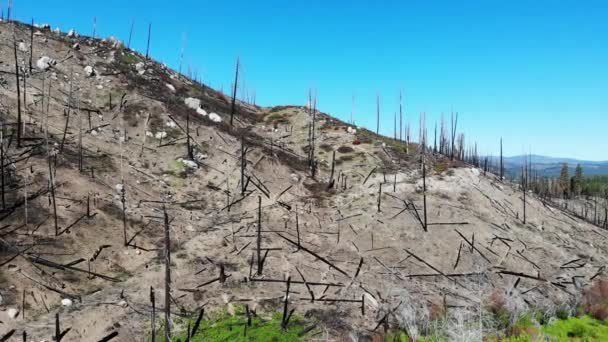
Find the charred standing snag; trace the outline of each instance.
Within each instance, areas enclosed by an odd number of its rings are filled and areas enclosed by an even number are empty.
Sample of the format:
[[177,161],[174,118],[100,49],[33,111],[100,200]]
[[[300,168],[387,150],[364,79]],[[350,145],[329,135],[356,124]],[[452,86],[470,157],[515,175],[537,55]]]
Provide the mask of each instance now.
[[336,163],[335,158],[335,151],[334,149],[332,156],[331,172],[329,181],[327,189],[332,189],[334,185],[335,182],[334,177],[335,167]]
[[33,55],[34,35],[34,19],[33,17],[31,21],[30,32],[30,47],[29,66],[29,70],[31,74],[33,69],[32,65]]
[[17,120],[17,147],[20,148],[21,146],[21,129],[22,125],[21,106],[20,82],[19,75],[19,65],[17,53],[17,47],[16,38],[14,35],[13,40],[13,45],[15,64],[16,85],[17,93],[17,115],[18,113]]
[[133,32],[134,28],[134,21],[132,21],[131,24],[130,28],[128,41],[127,48],[128,49],[130,49],[132,37]]
[[500,140],[500,180],[502,181],[504,177],[504,172],[503,155],[503,148],[502,137]]
[[155,342],[156,334],[155,322],[156,318],[156,310],[155,299],[155,295],[153,287],[150,287],[150,300],[152,309],[151,314],[151,342]]
[[236,101],[238,81],[239,69],[239,57],[237,57],[236,67],[234,85],[232,97],[231,110],[230,122],[230,126],[233,126],[233,119],[235,112]]
[[424,225],[424,229],[426,233],[428,231],[427,218],[427,212],[426,193],[426,164],[427,163],[423,162],[423,205]]
[[257,253],[257,275],[260,276],[262,275],[263,265],[263,261],[261,257],[261,217],[262,213],[261,206],[261,196],[258,196],[258,215],[257,236],[257,241],[256,239],[257,245],[256,251]]
[[244,137],[241,137],[241,150],[240,148],[241,156],[240,170],[241,172],[241,182],[240,180],[241,186],[241,196],[244,196],[246,189],[245,178],[246,158],[246,153],[244,145]]
[[382,184],[384,183],[379,183],[379,187],[377,203],[377,212],[381,212],[381,204],[382,188]]
[[376,108],[377,110],[376,120],[377,118],[376,132],[377,136],[379,134],[380,120],[380,97],[378,93],[377,95],[377,99],[376,99],[377,104]]
[[149,58],[150,40],[151,36],[151,22],[149,25],[148,32],[147,45],[146,52],[146,57],[145,55],[146,62]]
[[165,335],[165,341],[171,341],[171,321],[170,317],[171,313],[171,301],[170,288],[171,280],[170,265],[171,261],[170,248],[170,237],[169,218],[165,208],[163,205],[164,223],[164,240],[165,274]]
[[284,303],[283,314],[281,323],[281,327],[283,330],[287,330],[287,327],[289,319],[291,315],[291,312],[288,317],[288,309],[289,293],[291,281],[291,277],[288,277],[287,280],[286,287],[286,291],[284,299]]

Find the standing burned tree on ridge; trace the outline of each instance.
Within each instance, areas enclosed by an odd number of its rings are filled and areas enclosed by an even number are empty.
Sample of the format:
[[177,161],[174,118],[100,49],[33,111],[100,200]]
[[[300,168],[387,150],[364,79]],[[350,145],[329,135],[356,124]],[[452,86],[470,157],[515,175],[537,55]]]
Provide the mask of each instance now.
[[235,77],[233,91],[232,95],[231,110],[230,122],[230,126],[233,126],[233,119],[235,112],[236,100],[238,85],[239,69],[240,61],[239,57],[237,57],[236,66]]

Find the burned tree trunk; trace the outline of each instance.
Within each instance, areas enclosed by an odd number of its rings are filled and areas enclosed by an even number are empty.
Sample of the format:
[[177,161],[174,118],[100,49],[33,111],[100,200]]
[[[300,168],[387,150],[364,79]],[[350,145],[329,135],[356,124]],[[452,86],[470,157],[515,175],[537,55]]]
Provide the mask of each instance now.
[[[190,122],[190,111],[187,111],[186,120],[186,125],[187,145],[187,155],[189,160],[194,160],[192,146],[191,146],[189,130]],[[143,150],[143,145],[142,148]]]
[[403,141],[403,123],[402,118],[403,120],[402,111],[402,94],[400,90],[399,99],[399,140],[402,141]]
[[150,287],[150,299],[152,308],[151,317],[151,342],[155,342],[156,336],[156,330],[155,328],[156,314],[155,295],[153,287]]
[[382,188],[382,184],[384,183],[379,183],[379,187],[377,203],[377,212],[381,212],[381,204]]
[[0,127],[0,178],[1,194],[1,198],[2,210],[5,210],[6,208],[5,175],[4,164],[4,145],[2,137],[2,131],[3,127]]
[[127,229],[126,208],[126,188],[124,183],[124,179],[123,178],[122,183],[121,199],[122,207],[122,216],[123,230],[124,246],[128,246],[129,242],[128,243],[127,233]]
[[455,121],[454,119],[454,115],[452,112],[451,129],[451,150],[450,159],[452,160],[454,159],[455,147],[456,132],[457,126],[458,117],[458,113],[456,113]]
[[246,159],[246,154],[244,144],[244,139],[245,138],[241,137],[241,161],[240,165],[241,173],[241,195],[244,196],[246,190],[245,179]]
[[256,239],[257,244],[256,248],[257,252],[257,276],[262,276],[263,264],[261,256],[261,217],[262,213],[261,206],[261,196],[258,196],[258,215],[257,236],[257,241]]
[[526,224],[526,202],[527,182],[528,175],[527,173],[527,169],[525,165],[522,168],[522,181],[523,201],[523,224]]
[[170,287],[171,281],[170,264],[171,260],[170,249],[170,240],[169,219],[165,207],[163,207],[164,219],[164,246],[165,254],[164,252],[165,262],[165,341],[171,341],[171,323],[170,319],[171,311],[171,306]]
[[132,37],[134,26],[134,21],[132,21],[130,28],[128,41],[127,48],[128,49],[130,49]]
[[151,22],[149,25],[148,34],[147,43],[146,54],[145,59],[148,60],[149,58],[150,39],[151,37]]
[[65,143],[67,132],[69,126],[69,122],[71,109],[72,102],[73,86],[73,69],[71,69],[70,74],[70,84],[68,100],[68,107],[67,109],[65,125],[62,140],[60,146],[60,152],[63,152],[63,148]]
[[52,201],[53,208],[54,224],[55,232],[55,236],[59,236],[59,231],[57,214],[57,210],[55,192],[54,179],[52,167],[52,163],[50,153],[47,157],[48,161],[49,173],[49,185]]
[[21,128],[22,124],[21,123],[22,119],[21,112],[21,96],[20,91],[19,68],[19,64],[18,60],[17,51],[16,37],[13,37],[13,42],[15,65],[16,82],[17,94],[17,115],[18,113],[17,120],[17,147],[20,148],[21,146]]
[[33,57],[34,33],[34,18],[32,18],[30,30],[30,47],[29,66],[29,70],[31,74],[33,69],[32,63]]
[[335,166],[336,165],[335,158],[335,150],[334,150],[332,155],[332,159],[331,172],[329,181],[328,185],[328,189],[334,188],[333,187],[335,182],[334,178]]
[[502,181],[504,177],[504,172],[503,155],[503,146],[502,137],[500,140],[500,180]]
[[236,100],[238,83],[239,67],[239,59],[237,56],[236,68],[234,84],[233,92],[232,96],[231,111],[230,122],[230,126],[233,126],[233,119],[235,112]]
[[423,162],[423,205],[424,225],[424,229],[426,233],[428,231],[427,224],[427,212],[426,193],[426,164],[427,163]]
[[380,98],[378,93],[377,95],[377,111],[376,120],[377,118],[376,132],[377,136],[379,134],[380,120]]

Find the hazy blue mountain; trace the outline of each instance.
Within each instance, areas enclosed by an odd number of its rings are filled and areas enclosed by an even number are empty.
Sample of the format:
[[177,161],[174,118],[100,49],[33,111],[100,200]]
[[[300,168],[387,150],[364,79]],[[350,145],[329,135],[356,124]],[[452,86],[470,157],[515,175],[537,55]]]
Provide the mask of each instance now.
[[[559,175],[562,167],[563,163],[568,163],[570,175],[573,175],[577,164],[581,164],[585,176],[604,175],[608,175],[608,161],[594,161],[582,160],[571,158],[555,157],[551,157],[539,155],[517,155],[519,156],[504,157],[505,168],[508,175],[516,175],[521,172],[521,168],[527,158],[531,158],[532,166],[533,169],[538,171],[541,176],[545,176],[554,177]],[[497,160],[495,156],[493,159]]]

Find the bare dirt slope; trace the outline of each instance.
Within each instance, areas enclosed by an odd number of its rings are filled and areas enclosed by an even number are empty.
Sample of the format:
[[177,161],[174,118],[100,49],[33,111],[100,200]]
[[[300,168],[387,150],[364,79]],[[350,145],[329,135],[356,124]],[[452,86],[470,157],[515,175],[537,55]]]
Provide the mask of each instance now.
[[[95,341],[116,330],[119,341],[144,340],[150,333],[150,287],[155,289],[159,311],[164,307],[164,213],[166,209],[171,239],[171,298],[173,318],[193,315],[202,306],[209,310],[240,302],[265,313],[279,310],[286,286],[285,280],[291,276],[290,306],[335,337],[347,332],[367,336],[385,317],[388,324],[401,324],[393,314],[405,305],[419,306],[420,318],[433,307],[461,308],[476,307],[495,290],[510,295],[520,306],[571,302],[607,262],[605,232],[527,196],[526,223],[523,222],[522,192],[488,174],[428,152],[424,157],[414,143],[406,150],[404,144],[363,131],[347,132],[348,125],[326,115],[318,114],[315,153],[320,169],[313,180],[307,163],[309,114],[305,107],[262,108],[238,101],[234,127],[229,127],[230,99],[126,48],[114,39],[101,40],[56,33],[43,28],[34,29],[33,68],[29,70],[30,26],[4,22],[0,24],[0,95],[6,189],[4,206],[0,212],[0,335],[14,329],[38,340],[49,339],[55,332],[55,316],[59,312],[62,328],[72,327],[62,341]],[[17,127],[17,91],[13,43],[15,33],[20,74],[22,127]],[[424,228],[421,158],[426,159],[427,232]],[[264,269],[257,275],[258,214],[261,207],[260,243]],[[241,191],[241,142],[246,148],[245,191]],[[43,70],[36,64],[45,55],[57,63]],[[334,150],[336,163],[333,188],[328,189]],[[200,100],[199,112],[186,104],[187,97]],[[186,126],[191,134],[192,161],[187,153]],[[17,144],[17,128],[23,131],[20,148]],[[10,308],[19,310],[18,317],[9,317]],[[70,299],[71,306],[62,305],[62,299]]]

